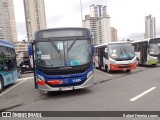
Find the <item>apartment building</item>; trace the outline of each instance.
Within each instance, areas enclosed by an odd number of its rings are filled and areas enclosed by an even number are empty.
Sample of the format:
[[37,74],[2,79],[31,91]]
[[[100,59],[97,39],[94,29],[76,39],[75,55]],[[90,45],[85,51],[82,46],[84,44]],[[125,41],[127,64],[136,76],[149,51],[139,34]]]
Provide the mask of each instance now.
[[90,15],[87,15],[85,16],[85,20],[83,20],[83,27],[88,28],[90,29],[93,37],[94,43],[96,45],[108,42],[111,42],[111,38],[110,23],[110,18],[108,14],[107,13],[106,6],[98,5],[91,5],[90,8]]
[[156,26],[155,17],[152,17],[152,15],[147,15],[149,16],[145,16],[145,38],[155,38],[156,36]]
[[113,27],[109,28],[111,29],[111,41],[113,42],[118,41],[117,33],[117,29],[116,29]]
[[34,39],[34,35],[35,31],[39,30],[44,29],[47,27],[46,24],[45,6],[44,0],[26,0],[22,1],[24,2],[25,20],[26,22],[27,36],[28,40],[30,41]]
[[8,41],[16,42],[17,40],[16,24],[15,19],[14,9],[13,0],[0,0],[0,38],[3,39],[7,40]]

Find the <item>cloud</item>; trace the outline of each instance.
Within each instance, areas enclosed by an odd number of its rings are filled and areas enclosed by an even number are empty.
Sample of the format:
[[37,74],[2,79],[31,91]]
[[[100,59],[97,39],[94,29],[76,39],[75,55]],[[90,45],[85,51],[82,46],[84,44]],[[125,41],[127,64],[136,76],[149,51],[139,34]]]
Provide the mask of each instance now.
[[[129,39],[134,40],[144,39],[144,33],[130,33],[132,34],[128,34],[125,39]],[[157,27],[156,28],[156,37],[160,37],[160,26],[159,26]]]
[[158,5],[159,0],[111,0],[109,3],[108,7],[108,11],[111,18],[111,26],[117,28],[118,32],[119,38],[124,37],[131,33],[143,33],[145,30],[145,16],[151,14],[155,17],[156,17],[156,22],[157,26],[160,25],[160,19],[159,12],[158,12],[160,8],[159,7],[159,3]]
[[52,28],[58,25],[56,24],[59,23],[62,19],[63,21],[64,16],[62,15],[57,15],[53,16],[48,16],[47,21],[47,26],[48,28]]
[[128,35],[127,34],[126,39],[135,40],[144,39],[144,33],[132,33]]
[[[111,19],[110,18],[111,26],[112,26],[117,29],[118,34],[120,39],[121,38],[131,35],[132,37],[134,37],[130,33],[135,33],[135,37],[137,33],[143,33],[145,29],[144,26],[144,19],[146,15],[151,14],[155,17],[156,17],[156,25],[158,26],[157,30],[157,34],[160,34],[160,18],[159,13],[160,9],[159,4],[159,0],[81,0],[82,1],[83,19],[85,15],[90,13],[90,5],[94,4],[97,5],[99,4],[108,6],[107,7],[108,13],[110,15]],[[48,0],[44,0],[45,2],[46,15],[47,25],[49,28],[54,27],[65,27],[69,26],[71,27],[82,26],[81,17],[80,4],[80,0]],[[25,27],[25,21],[23,4],[23,0],[14,0],[16,22],[17,24],[18,39],[20,40],[26,36]]]

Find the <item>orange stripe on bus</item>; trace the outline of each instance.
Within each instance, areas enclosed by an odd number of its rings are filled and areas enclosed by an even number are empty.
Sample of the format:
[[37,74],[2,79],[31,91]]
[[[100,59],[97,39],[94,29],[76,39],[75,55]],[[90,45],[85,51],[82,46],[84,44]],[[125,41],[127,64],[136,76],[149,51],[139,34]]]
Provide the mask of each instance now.
[[53,81],[48,81],[49,83],[53,85],[61,83],[60,82],[60,80],[55,80]]
[[46,85],[46,83],[41,80],[37,80],[37,84],[40,85]]

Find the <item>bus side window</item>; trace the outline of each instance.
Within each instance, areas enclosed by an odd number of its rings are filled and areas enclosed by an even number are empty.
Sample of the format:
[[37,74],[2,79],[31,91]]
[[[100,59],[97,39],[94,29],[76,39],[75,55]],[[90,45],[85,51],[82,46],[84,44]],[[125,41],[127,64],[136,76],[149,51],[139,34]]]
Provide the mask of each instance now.
[[17,67],[16,57],[16,54],[14,49],[11,49],[12,58],[11,58],[13,70],[14,69]]
[[133,44],[134,48],[135,53],[136,52],[139,52],[141,49],[140,45],[141,47],[140,43],[135,43],[137,44]]
[[136,52],[135,49],[135,44],[132,44],[133,47],[135,52]]
[[94,52],[95,56],[98,56],[98,48],[95,48],[95,54]]
[[141,49],[141,44],[137,44],[137,51],[140,51]]
[[0,70],[2,70],[3,66],[3,56],[1,52],[0,53]]
[[103,52],[105,53],[103,54],[106,59],[108,60],[109,59],[108,56],[108,49],[106,48],[105,47]]

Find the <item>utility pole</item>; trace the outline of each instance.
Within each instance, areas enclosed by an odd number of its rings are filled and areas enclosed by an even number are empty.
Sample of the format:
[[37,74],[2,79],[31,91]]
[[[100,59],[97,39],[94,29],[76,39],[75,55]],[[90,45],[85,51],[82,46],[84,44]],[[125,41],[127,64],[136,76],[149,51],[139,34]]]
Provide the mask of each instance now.
[[82,4],[81,0],[80,0],[80,4],[81,12],[81,17],[83,23],[83,13],[82,8]]

